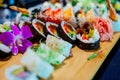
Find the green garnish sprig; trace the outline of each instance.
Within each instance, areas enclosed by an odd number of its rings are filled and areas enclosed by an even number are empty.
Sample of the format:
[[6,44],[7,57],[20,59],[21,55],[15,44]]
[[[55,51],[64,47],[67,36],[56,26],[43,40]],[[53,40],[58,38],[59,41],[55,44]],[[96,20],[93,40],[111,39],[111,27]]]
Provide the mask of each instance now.
[[91,60],[95,58],[101,53],[103,52],[101,51],[97,52],[96,52],[89,56],[88,59],[89,60]]

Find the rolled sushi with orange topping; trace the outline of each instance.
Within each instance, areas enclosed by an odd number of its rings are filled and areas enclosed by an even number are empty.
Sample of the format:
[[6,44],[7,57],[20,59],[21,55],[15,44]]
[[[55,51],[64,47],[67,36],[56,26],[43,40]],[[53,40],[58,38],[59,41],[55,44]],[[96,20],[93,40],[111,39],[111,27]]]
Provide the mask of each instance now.
[[62,21],[60,27],[57,29],[59,29],[58,32],[60,37],[64,39],[63,40],[67,41],[71,43],[75,43],[74,42],[76,39],[76,31],[74,27],[70,24],[65,21]]
[[100,40],[100,36],[98,30],[97,32],[97,28],[96,30],[90,22],[85,22],[79,29],[78,27],[76,34],[77,32],[77,36],[76,45],[80,48],[86,50],[91,50],[98,49],[100,46],[100,42],[99,44]]
[[47,33],[52,35],[56,37],[59,37],[58,34],[57,30],[58,26],[57,24],[51,22],[47,22],[46,25],[46,29]]

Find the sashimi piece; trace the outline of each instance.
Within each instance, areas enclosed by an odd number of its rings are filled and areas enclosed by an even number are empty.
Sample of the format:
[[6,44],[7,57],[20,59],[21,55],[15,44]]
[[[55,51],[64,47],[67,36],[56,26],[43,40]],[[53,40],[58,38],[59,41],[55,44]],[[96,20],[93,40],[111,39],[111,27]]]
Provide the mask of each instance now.
[[93,24],[96,29],[98,29],[100,36],[100,41],[107,41],[112,40],[113,32],[112,24],[111,23],[109,19],[106,19],[97,17],[94,22]]

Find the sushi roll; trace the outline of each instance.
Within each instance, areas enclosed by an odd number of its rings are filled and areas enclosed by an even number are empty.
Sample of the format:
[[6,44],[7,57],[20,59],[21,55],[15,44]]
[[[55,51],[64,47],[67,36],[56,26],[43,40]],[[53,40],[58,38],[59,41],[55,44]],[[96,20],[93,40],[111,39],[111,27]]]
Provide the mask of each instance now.
[[8,80],[39,80],[35,74],[30,72],[25,69],[26,68],[20,65],[14,65],[9,68],[7,70],[6,68],[5,75],[7,79]]
[[76,45],[80,48],[86,50],[91,50],[98,49],[100,46],[100,42],[99,44],[100,40],[100,36],[98,31],[96,31],[98,30],[94,28],[90,22],[85,22],[79,29],[78,27],[76,34],[77,32],[77,36]]
[[[53,50],[45,44],[44,43],[40,43],[40,44],[37,50],[36,51],[36,52],[40,58],[41,58],[45,61],[49,63],[54,65],[58,65],[62,63],[65,59],[65,56],[64,56],[58,52]],[[53,42],[53,44],[54,44],[54,43]]]
[[35,73],[38,77],[45,79],[47,79],[51,74],[54,70],[54,67],[52,65],[45,61],[43,59],[38,56],[38,54],[36,54],[36,52],[30,48],[28,48],[25,53],[21,59],[21,62],[27,69],[28,70],[31,72]]
[[74,43],[76,39],[76,31],[74,27],[70,24],[65,21],[62,21],[60,27],[58,29],[58,33],[61,38],[64,38],[62,39],[71,43]]
[[59,39],[53,36],[49,35],[48,34],[46,41],[46,45],[52,49],[53,50],[65,56],[65,57],[69,57],[70,55],[71,50],[72,46],[72,44],[68,42],[61,39]]
[[34,39],[39,40],[42,38],[45,39],[46,37],[45,27],[45,23],[37,19],[34,19],[32,22],[33,28],[34,26],[35,32],[33,33],[34,35]]
[[0,44],[0,60],[2,61],[10,59],[11,55],[12,57],[11,49],[7,46],[1,43]]
[[46,29],[47,33],[52,35],[56,37],[60,37],[58,35],[58,30],[57,32],[58,25],[54,23],[48,22],[46,24]]

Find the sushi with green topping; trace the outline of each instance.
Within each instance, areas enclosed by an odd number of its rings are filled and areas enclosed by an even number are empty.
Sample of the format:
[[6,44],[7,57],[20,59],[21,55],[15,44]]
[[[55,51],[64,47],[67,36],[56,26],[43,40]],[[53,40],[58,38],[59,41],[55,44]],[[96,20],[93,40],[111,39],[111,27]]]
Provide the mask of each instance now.
[[38,56],[38,54],[33,50],[34,49],[28,48],[25,53],[21,59],[21,62],[27,69],[28,70],[31,72],[35,73],[38,77],[45,79],[46,79],[50,76],[54,69],[54,67],[52,65],[45,61],[41,58]]
[[65,21],[62,21],[60,27],[58,29],[58,33],[61,38],[64,38],[62,39],[71,43],[74,43],[76,39],[76,31],[74,27],[70,24]]
[[36,52],[40,58],[41,58],[47,62],[54,65],[58,65],[62,63],[65,59],[65,56],[64,56],[58,52],[51,49],[46,45],[43,43],[41,43],[38,48]]

